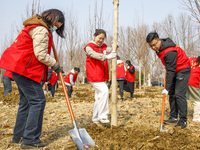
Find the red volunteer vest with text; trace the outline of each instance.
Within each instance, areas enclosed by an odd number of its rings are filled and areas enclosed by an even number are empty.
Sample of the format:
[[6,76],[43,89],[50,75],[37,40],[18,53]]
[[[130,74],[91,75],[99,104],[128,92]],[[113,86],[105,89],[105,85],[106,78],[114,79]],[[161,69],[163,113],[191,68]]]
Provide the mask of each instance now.
[[120,62],[122,63],[117,64],[117,78],[124,78],[125,80],[125,73],[124,62]]
[[196,62],[197,60],[197,58],[190,58],[191,66],[191,72],[190,77],[188,83],[188,85],[198,88],[199,88],[200,76],[200,65],[197,66]]
[[[126,78],[125,79],[129,82],[135,82],[135,71],[132,75],[128,70],[127,68],[126,73]],[[131,70],[134,66],[129,66]]]
[[73,80],[74,84],[77,78],[77,74],[71,72],[68,74],[67,75],[65,78],[65,82],[71,84],[70,81],[69,76],[72,75],[73,75]]
[[52,85],[53,85],[57,82],[58,78],[58,75],[52,71],[51,77],[48,82]]
[[[97,60],[99,59],[90,58],[87,54],[86,57],[87,55],[86,62],[86,68],[87,80],[90,82],[101,82],[108,81],[109,79],[109,73],[107,59],[105,61]],[[88,46],[92,48],[95,52],[103,54],[105,54],[105,53],[107,46],[108,45],[104,44],[100,47],[92,43],[88,43],[84,49],[86,52],[86,47]]]
[[164,66],[166,65],[165,60],[164,62],[164,57],[167,52],[172,51],[177,51],[177,56],[176,69],[176,73],[181,70],[186,68],[190,66],[190,62],[189,59],[185,53],[180,47],[176,46],[177,47],[170,47],[165,49],[158,54],[158,56],[161,60]]
[[[47,78],[47,73],[48,67],[42,63],[38,61],[36,57],[35,56],[33,48],[33,41],[31,37],[29,35],[29,30],[32,28],[39,26],[40,25],[32,25],[24,27],[14,42],[10,47],[6,49],[1,58],[0,63],[0,68],[2,68],[21,75],[31,79],[39,83],[42,81],[44,81],[45,82]],[[50,32],[49,33],[49,38],[48,53],[49,55],[51,51],[52,41],[52,36]]]
[[4,74],[2,75],[8,77],[13,80],[14,80],[12,76],[12,72],[11,72],[7,70],[6,70]]

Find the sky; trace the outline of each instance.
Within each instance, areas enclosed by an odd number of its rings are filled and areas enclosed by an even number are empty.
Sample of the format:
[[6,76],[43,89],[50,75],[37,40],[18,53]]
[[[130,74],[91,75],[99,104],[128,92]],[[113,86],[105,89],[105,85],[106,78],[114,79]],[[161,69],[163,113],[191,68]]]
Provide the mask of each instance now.
[[[119,0],[119,27],[122,26],[126,27],[127,26],[134,26],[138,22],[144,23],[151,26],[155,22],[160,22],[166,18],[171,13],[174,17],[178,17],[182,13],[188,13],[188,11],[184,10],[181,5],[179,0]],[[33,0],[1,0],[0,11],[0,16],[1,20],[0,27],[0,40],[4,39],[5,37],[10,35],[12,30],[16,28],[13,26],[22,24],[22,16],[25,16],[28,5],[30,9]],[[91,12],[94,11],[95,2],[97,1],[97,4],[101,6],[101,0],[40,0],[40,4],[43,10],[54,8],[59,9],[65,13],[71,10],[76,14],[79,20],[79,26],[83,25],[83,22],[88,19],[89,13],[89,7]],[[113,13],[113,0],[104,0],[103,5],[104,15],[108,15],[110,19],[112,19]],[[36,0],[37,3],[39,0]]]

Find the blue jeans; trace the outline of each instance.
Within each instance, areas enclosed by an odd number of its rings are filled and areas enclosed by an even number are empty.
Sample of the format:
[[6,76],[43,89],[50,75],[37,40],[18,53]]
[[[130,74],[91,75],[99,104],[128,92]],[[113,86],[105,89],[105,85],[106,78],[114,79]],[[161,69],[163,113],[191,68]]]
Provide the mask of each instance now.
[[4,91],[4,96],[8,95],[7,94],[12,92],[12,90],[11,79],[9,77],[3,76],[2,81],[3,81]]
[[20,96],[19,106],[14,129],[13,134],[13,142],[18,143],[22,137],[22,144],[32,144],[39,143],[40,141],[39,137],[41,134],[42,125],[43,119],[43,115],[46,102],[46,101],[43,90],[41,84],[34,81],[21,75],[17,74],[13,72],[12,74],[15,81],[18,87],[19,92]]

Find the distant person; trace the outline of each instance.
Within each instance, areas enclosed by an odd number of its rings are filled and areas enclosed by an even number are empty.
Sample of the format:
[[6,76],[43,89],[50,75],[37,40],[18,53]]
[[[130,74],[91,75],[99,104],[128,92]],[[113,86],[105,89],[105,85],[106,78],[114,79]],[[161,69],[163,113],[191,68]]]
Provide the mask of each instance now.
[[11,81],[14,81],[12,76],[12,72],[11,72],[7,70],[6,70],[4,74],[3,75],[2,79],[4,88],[4,96],[8,95],[7,94],[12,92],[12,85]]
[[41,81],[46,82],[47,78],[47,72],[49,66],[53,70],[58,74],[58,73],[63,71],[56,60],[52,57],[50,55],[53,40],[52,36],[52,32],[55,30],[59,37],[64,37],[65,18],[63,14],[60,10],[54,9],[50,9],[43,12],[41,16],[37,14],[23,22],[24,27],[14,42],[10,47],[6,49],[1,58],[0,63],[0,68],[8,70],[12,72],[13,78],[17,84],[20,96],[19,106],[14,129],[12,143],[19,143],[22,138],[21,149],[27,149],[44,147],[45,145],[40,139],[41,132],[42,128],[43,116],[46,101],[42,87]]
[[69,98],[71,98],[71,95],[73,91],[73,88],[75,88],[75,84],[79,71],[80,73],[80,68],[75,67],[75,68],[70,71],[70,73],[66,75],[65,80],[65,84],[68,90],[67,90]]
[[58,80],[58,76],[55,72],[50,69],[48,71],[48,75],[47,79],[48,83],[48,91],[51,91],[52,98],[54,98],[55,92],[55,86],[58,84],[56,84]]
[[93,112],[93,116],[92,121],[95,123],[99,123],[99,121],[102,123],[108,123],[110,122],[108,118],[109,108],[108,103],[109,95],[109,91],[107,86],[105,82],[109,80],[109,72],[107,59],[112,59],[116,57],[116,52],[109,48],[107,46],[104,42],[104,40],[106,37],[106,32],[102,29],[96,29],[95,33],[94,34],[94,40],[87,44],[84,49],[86,53],[87,58],[86,59],[86,69],[87,81],[91,83],[91,84],[95,89],[95,102]]
[[[170,116],[168,120],[164,120],[164,123],[169,124],[173,124],[178,123],[174,126],[176,127],[180,127],[183,129],[187,127],[187,109],[186,92],[188,84],[188,79],[189,81],[191,67],[190,66],[190,61],[183,50],[174,43],[170,38],[160,39],[157,33],[155,32],[150,32],[147,36],[146,40],[149,45],[151,49],[155,51],[157,55],[161,60],[166,69],[166,86],[165,88],[162,92],[162,94],[169,95],[170,112]],[[178,121],[178,115],[180,119]]]
[[[122,60],[121,61],[119,56],[117,56],[117,57],[117,68],[116,66],[117,78],[116,76],[117,80],[117,81],[119,85],[119,92],[121,100],[122,101],[124,100],[123,95],[124,86],[125,80],[125,70],[126,70],[124,62]],[[109,81],[108,85],[109,90],[111,86],[111,81],[112,83],[111,79],[110,82]]]
[[124,86],[124,90],[128,92],[130,92],[130,97],[133,98],[134,89],[135,83],[135,67],[132,65],[130,60],[126,60],[125,64],[126,66],[126,78],[125,76],[126,81],[126,85]]
[[191,72],[189,80],[188,85],[186,96],[188,100],[192,100],[193,102],[193,106],[194,110],[193,115],[193,121],[196,122],[200,122],[200,91],[199,87],[200,81],[200,56],[196,57],[194,57],[190,58],[191,66]]

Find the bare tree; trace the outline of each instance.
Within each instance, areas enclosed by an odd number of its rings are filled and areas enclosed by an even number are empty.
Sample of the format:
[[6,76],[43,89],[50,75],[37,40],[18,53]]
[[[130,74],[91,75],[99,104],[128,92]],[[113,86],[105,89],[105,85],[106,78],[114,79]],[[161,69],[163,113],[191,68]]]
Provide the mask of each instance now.
[[200,0],[181,0],[181,5],[182,3],[183,8],[185,8],[190,11],[193,18],[199,23],[200,23]]

